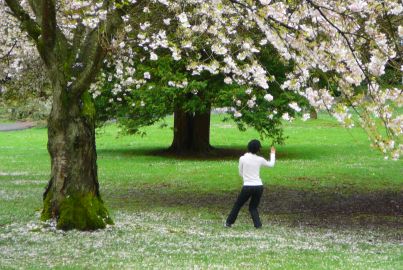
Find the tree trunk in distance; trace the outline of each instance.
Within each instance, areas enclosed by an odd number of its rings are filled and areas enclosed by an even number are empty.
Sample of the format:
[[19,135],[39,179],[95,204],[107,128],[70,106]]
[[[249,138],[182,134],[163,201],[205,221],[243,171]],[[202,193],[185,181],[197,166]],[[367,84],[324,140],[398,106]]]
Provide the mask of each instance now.
[[310,112],[310,118],[313,119],[317,119],[318,118],[317,111],[316,112],[315,108],[311,107]]
[[174,135],[172,144],[168,150],[173,153],[178,155],[185,154],[205,154],[209,152],[212,148],[210,144],[210,118],[211,114],[209,110],[203,113],[192,113],[186,112],[181,109],[176,109],[174,113]]
[[193,116],[192,114],[181,109],[177,108],[174,113],[174,119],[173,140],[171,145],[168,151],[178,154],[184,153],[189,151],[189,146],[190,148],[192,137],[191,139],[191,134],[193,122]]
[[213,148],[210,144],[210,122],[211,114],[210,110],[207,111],[202,113],[196,112],[194,115],[193,121],[192,140],[191,150],[198,153],[207,153]]
[[54,85],[53,105],[48,121],[48,149],[51,159],[51,177],[43,197],[44,205],[41,217],[42,220],[56,219],[58,229],[67,230],[71,229],[86,230],[93,230],[101,228],[113,223],[104,205],[99,193],[99,186],[97,172],[97,159],[95,139],[95,124],[94,120],[95,110],[89,93],[85,92],[81,97],[74,98],[68,95],[68,90],[58,85]]

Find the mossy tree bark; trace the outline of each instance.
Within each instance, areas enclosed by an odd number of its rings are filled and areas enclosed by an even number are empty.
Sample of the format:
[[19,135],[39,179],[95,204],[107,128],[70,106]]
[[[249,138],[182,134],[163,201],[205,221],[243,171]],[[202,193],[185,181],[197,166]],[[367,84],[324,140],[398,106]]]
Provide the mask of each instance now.
[[169,149],[171,152],[179,155],[184,154],[207,154],[213,148],[210,144],[210,119],[211,115],[210,110],[203,112],[186,112],[178,107],[174,113],[174,134],[173,141]]
[[71,97],[63,87],[54,86],[54,97],[52,110],[48,120],[48,150],[51,157],[51,177],[44,195],[44,207],[42,213],[42,220],[57,219],[57,228],[65,230],[73,229],[86,230],[93,230],[104,227],[112,222],[100,196],[97,172],[97,159],[95,137],[94,107],[87,91],[79,97]]
[[[57,219],[57,228],[66,229],[92,230],[105,227],[107,223],[112,222],[100,197],[97,174],[94,119],[95,111],[91,97],[88,92],[91,84],[95,81],[106,54],[105,44],[109,44],[117,30],[122,26],[122,16],[124,12],[118,8],[113,9],[107,16],[106,20],[102,22],[94,29],[87,29],[81,25],[74,30],[71,44],[58,26],[56,12],[56,2],[52,0],[28,1],[36,18],[32,18],[17,0],[5,0],[11,12],[20,22],[22,31],[26,32],[35,44],[47,70],[47,74],[53,88],[53,102],[48,124],[48,148],[51,158],[51,178],[44,194],[44,206],[41,217],[42,220]],[[114,1],[103,1],[105,10],[109,10]]]

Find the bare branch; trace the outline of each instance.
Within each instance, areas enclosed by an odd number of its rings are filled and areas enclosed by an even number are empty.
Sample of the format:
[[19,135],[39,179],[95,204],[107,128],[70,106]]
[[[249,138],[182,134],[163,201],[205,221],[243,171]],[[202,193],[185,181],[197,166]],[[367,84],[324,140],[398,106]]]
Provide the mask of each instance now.
[[7,53],[4,55],[0,57],[0,61],[1,60],[8,58],[13,50],[17,44],[17,41],[14,41],[14,43]]

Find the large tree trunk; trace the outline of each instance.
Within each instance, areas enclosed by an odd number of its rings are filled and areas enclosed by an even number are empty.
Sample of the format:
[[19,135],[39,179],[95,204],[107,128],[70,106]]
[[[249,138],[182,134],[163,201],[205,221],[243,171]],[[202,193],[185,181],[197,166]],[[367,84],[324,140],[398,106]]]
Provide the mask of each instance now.
[[198,112],[194,114],[193,121],[192,138],[192,142],[191,149],[195,152],[201,153],[205,153],[209,152],[212,148],[210,144],[210,120],[211,114],[210,110],[207,111],[202,113]]
[[68,95],[68,91],[55,85],[53,105],[48,122],[48,148],[51,158],[51,177],[44,195],[44,208],[41,216],[42,220],[57,219],[57,228],[65,230],[71,229],[88,230],[93,230],[104,227],[112,222],[100,196],[97,172],[94,116],[95,112],[90,95],[86,92],[80,97],[74,98]]
[[194,113],[186,112],[181,109],[176,109],[174,113],[174,128],[173,135],[174,133],[173,142],[168,150],[176,154],[205,154],[209,152],[212,148],[210,144],[210,110],[202,113]]
[[[69,38],[72,34],[73,45],[58,26],[57,9],[57,1],[44,0],[40,1],[28,1],[34,16],[31,18],[31,12],[27,13],[21,5],[20,1],[8,0],[6,2],[12,15],[20,21],[22,31],[26,32],[35,44],[44,63],[53,88],[53,104],[48,123],[48,148],[51,158],[51,178],[44,194],[44,206],[41,217],[42,220],[57,219],[57,228],[66,229],[91,230],[105,227],[106,223],[112,223],[100,197],[97,175],[94,116],[95,112],[91,97],[87,91],[92,83],[96,81],[96,77],[102,66],[107,52],[104,44],[109,44],[123,23],[122,17],[124,10],[120,8],[114,8],[108,11],[106,20],[101,21],[95,29],[80,27],[69,33]],[[103,1],[103,8],[109,10],[112,5],[111,1]]]
[[193,115],[179,108],[174,111],[174,126],[173,135],[174,133],[173,141],[169,149],[171,152],[179,154],[183,153],[188,152],[190,147],[191,143],[193,120]]

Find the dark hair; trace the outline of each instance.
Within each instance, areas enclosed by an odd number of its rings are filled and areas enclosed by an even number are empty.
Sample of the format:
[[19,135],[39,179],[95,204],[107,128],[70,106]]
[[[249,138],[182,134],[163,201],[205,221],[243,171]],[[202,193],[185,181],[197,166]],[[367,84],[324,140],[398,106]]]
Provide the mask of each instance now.
[[250,153],[256,154],[261,148],[261,144],[259,140],[253,139],[255,140],[251,140],[248,144],[247,148]]

